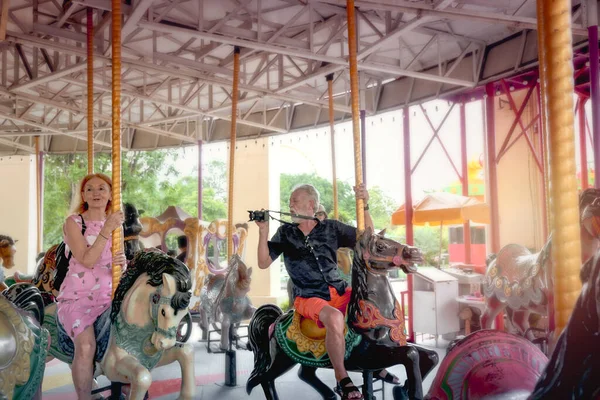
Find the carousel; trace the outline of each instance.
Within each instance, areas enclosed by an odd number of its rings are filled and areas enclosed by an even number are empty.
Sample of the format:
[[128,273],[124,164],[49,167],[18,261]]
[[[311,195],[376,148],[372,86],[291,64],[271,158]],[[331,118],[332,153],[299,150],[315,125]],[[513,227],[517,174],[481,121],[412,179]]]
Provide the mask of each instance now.
[[[279,273],[257,268],[257,227],[248,221],[246,210],[279,207],[279,193],[270,193],[271,158],[278,135],[320,127],[330,136],[333,219],[339,219],[337,167],[353,171],[355,186],[366,185],[367,167],[377,169],[377,159],[367,161],[367,145],[378,140],[376,128],[367,135],[368,120],[394,110],[402,133],[403,204],[389,219],[406,227],[402,244],[365,225],[366,202],[356,198],[356,247],[337,250],[338,266],[348,277],[353,294],[345,312],[344,359],[364,398],[425,399],[594,399],[600,397],[600,364],[591,352],[599,346],[600,232],[599,182],[589,182],[588,156],[593,156],[593,172],[600,168],[600,102],[597,0],[498,2],[494,6],[478,0],[438,1],[212,1],[85,1],[3,0],[0,18],[0,169],[6,189],[0,202],[0,246],[0,399],[77,399],[70,378],[77,347],[58,315],[60,284],[72,255],[63,242],[42,250],[44,213],[45,155],[87,153],[87,174],[94,174],[94,154],[110,151],[112,178],[111,213],[123,212],[124,223],[112,232],[112,256],[125,253],[126,266],[112,265],[111,306],[92,323],[96,342],[90,399],[313,398],[352,399],[352,392],[335,381],[327,348],[327,330],[292,309],[285,312],[277,305]],[[196,145],[198,154],[197,215],[169,203],[160,215],[147,215],[133,199],[123,199],[122,153]],[[452,284],[442,271],[427,269],[422,251],[414,246],[414,225],[461,226],[464,257],[450,273],[470,284],[465,292],[448,292]],[[203,146],[227,141],[227,219],[203,220]],[[433,142],[440,145],[440,152],[458,179],[452,194],[439,192],[413,202],[412,189]],[[483,117],[484,155],[480,194],[470,190],[467,149],[473,104]],[[351,121],[354,165],[337,166],[336,157],[336,122]],[[472,223],[486,230],[486,259],[472,260]],[[431,128],[423,148],[411,147],[411,124]],[[443,136],[454,120],[461,150],[454,151]],[[182,239],[185,248],[178,258],[168,255],[168,243],[174,235]],[[436,117],[427,103],[438,98],[449,103],[445,115]],[[389,281],[388,272],[407,274],[403,291]],[[423,339],[426,332],[435,336],[435,343]],[[474,286],[473,269],[482,273]],[[35,193],[24,201],[20,192]]]

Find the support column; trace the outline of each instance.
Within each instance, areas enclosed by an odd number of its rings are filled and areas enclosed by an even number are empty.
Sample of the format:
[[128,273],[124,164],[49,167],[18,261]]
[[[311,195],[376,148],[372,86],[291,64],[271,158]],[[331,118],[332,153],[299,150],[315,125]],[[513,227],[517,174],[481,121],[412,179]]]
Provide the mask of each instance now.
[[[462,195],[468,197],[469,195],[468,169],[467,162],[467,145],[466,122],[466,116],[465,103],[461,101],[460,108],[461,150]],[[471,246],[470,223],[471,222],[467,221],[463,223],[463,238],[465,255],[464,259],[465,264],[471,264]]]
[[[413,218],[412,189],[412,172],[410,146],[410,110],[408,106],[403,109],[403,142],[404,164],[405,207],[406,244],[410,245],[414,245]],[[408,341],[414,343],[415,339],[413,328],[413,278],[412,274],[408,274],[407,278],[408,302],[408,324],[407,328],[408,336]]]
[[[590,80],[591,101],[592,123],[591,128],[592,132],[594,156],[594,166],[595,174],[600,173],[600,107],[599,62],[598,37],[598,30],[597,1],[587,1],[588,13],[588,34],[589,56]],[[600,179],[596,178],[594,184],[595,188],[600,188]]]
[[[495,120],[495,107],[494,88],[493,83],[488,83],[486,86],[485,111],[487,155],[486,160],[486,167],[488,175],[489,191],[489,197],[488,202],[490,206],[491,218],[491,252],[496,253],[500,250],[499,225],[499,215],[497,174]],[[504,329],[503,312],[496,317],[496,329],[503,331]]]
[[580,96],[577,109],[579,125],[579,141],[580,153],[581,175],[581,189],[584,190],[588,188],[588,180],[587,155],[586,123],[585,104],[587,99]]

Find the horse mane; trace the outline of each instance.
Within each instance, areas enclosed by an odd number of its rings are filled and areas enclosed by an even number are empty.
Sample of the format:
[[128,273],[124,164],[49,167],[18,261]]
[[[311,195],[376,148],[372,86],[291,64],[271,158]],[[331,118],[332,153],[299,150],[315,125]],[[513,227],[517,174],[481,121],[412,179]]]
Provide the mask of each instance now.
[[190,291],[192,287],[190,274],[188,269],[182,262],[159,251],[148,249],[147,250],[138,252],[128,266],[119,283],[112,303],[111,316],[111,320],[114,322],[121,308],[121,304],[127,292],[141,274],[147,273],[149,277],[147,283],[153,287],[157,287],[163,283],[162,275],[166,273],[172,276],[176,282],[177,292],[172,296],[171,305],[175,312],[186,309],[189,305],[191,295]]
[[8,243],[1,246],[1,247],[12,246],[16,244],[15,240],[11,237],[7,235],[4,235],[0,234],[0,243],[4,241],[7,241]]
[[351,298],[348,307],[348,320],[349,324],[356,322],[356,315],[363,315],[358,302],[368,297],[367,272],[367,268],[363,258],[363,247],[362,238],[367,233],[363,233],[361,237],[357,241],[355,248],[355,252],[352,264],[352,279],[351,277],[352,287]]

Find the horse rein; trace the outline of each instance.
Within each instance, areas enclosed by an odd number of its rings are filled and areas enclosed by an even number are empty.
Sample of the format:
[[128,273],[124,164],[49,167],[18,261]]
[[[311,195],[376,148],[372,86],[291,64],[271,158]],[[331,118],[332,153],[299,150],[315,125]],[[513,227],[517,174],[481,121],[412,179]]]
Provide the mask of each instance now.
[[154,327],[155,332],[159,333],[163,335],[168,339],[176,339],[176,328],[172,327],[167,330],[162,329],[158,325],[158,309],[162,303],[170,306],[171,302],[173,296],[162,296],[160,292],[163,286],[164,285],[159,285],[154,293],[150,294],[150,302],[152,306],[151,313],[152,320]]

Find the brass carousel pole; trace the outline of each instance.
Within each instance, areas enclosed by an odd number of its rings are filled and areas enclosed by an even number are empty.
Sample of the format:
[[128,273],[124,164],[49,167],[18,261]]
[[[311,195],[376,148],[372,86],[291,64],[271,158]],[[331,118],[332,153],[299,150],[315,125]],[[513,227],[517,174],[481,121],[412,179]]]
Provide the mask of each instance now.
[[[240,61],[240,47],[234,46],[234,63],[232,96],[232,109],[231,118],[230,141],[229,170],[228,211],[228,225],[227,229],[228,245],[228,260],[230,260],[234,253],[233,239],[234,229],[233,217],[234,191],[234,171],[235,161],[236,139],[237,106],[238,98],[239,71]],[[225,353],[225,385],[229,387],[235,387],[237,383],[236,354],[235,350],[232,350],[232,337],[231,333],[233,328],[230,328],[229,335],[229,347]]]
[[544,36],[542,51],[546,57],[546,84],[542,88],[547,93],[542,93],[542,98],[547,97],[548,134],[548,155],[550,166],[550,213],[553,217],[551,229],[553,236],[552,256],[554,265],[559,267],[554,269],[554,303],[556,330],[555,338],[561,333],[568,321],[581,289],[579,274],[581,259],[579,215],[575,158],[573,99],[574,86],[573,79],[573,60],[570,0],[555,0],[549,1],[537,0],[538,8],[543,6],[543,14],[538,20]]
[[236,136],[237,107],[238,95],[239,73],[239,66],[240,48],[236,46],[234,48],[234,65],[233,78],[232,101],[232,109],[230,135],[229,171],[228,206],[228,226],[227,230],[228,242],[228,259],[230,259],[234,253],[233,246],[233,235],[234,231],[233,214],[233,209],[234,175]]
[[41,176],[41,160],[40,149],[39,136],[35,136],[34,138],[36,157],[36,197],[37,219],[37,251],[38,253],[42,251],[42,203],[41,199],[42,195],[42,182],[43,176]]
[[[354,0],[347,0],[348,37],[349,57],[352,117],[354,148],[355,182],[356,186],[363,183],[361,143],[361,135],[359,115],[359,92],[357,62],[357,47],[356,28]],[[359,234],[365,229],[364,210],[364,200],[356,198],[357,227]]]
[[329,122],[330,126],[331,148],[332,170],[333,199],[333,205],[334,219],[339,219],[338,198],[336,168],[335,134],[334,125],[334,112],[333,89],[333,73],[326,76],[326,78],[328,85],[329,107]]
[[[112,0],[112,180],[113,184],[112,197],[112,211],[117,212],[121,210],[121,0]],[[115,229],[112,234],[112,249],[113,255],[119,252],[123,251],[123,234],[122,229]],[[121,267],[118,265],[112,265],[112,283],[113,297],[120,280],[121,274]]]
[[89,6],[87,9],[87,144],[88,166],[88,174],[92,174],[94,171],[94,142],[93,130],[94,126],[93,121],[93,107],[94,103],[93,92],[93,53],[94,51],[93,46],[94,40],[93,17],[93,9]]

